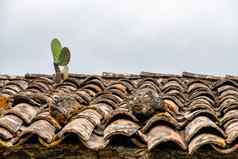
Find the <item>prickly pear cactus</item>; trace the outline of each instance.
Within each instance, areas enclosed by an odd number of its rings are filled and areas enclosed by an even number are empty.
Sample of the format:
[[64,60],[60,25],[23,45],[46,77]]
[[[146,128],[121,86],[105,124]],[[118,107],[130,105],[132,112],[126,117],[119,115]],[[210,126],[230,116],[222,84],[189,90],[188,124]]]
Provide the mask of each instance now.
[[61,52],[58,58],[58,64],[62,66],[65,66],[69,63],[70,59],[70,52],[68,48],[66,47],[64,47],[61,51]]
[[53,61],[56,74],[56,78],[55,79],[58,84],[62,79],[63,76],[63,80],[67,79],[68,77],[68,75],[69,69],[67,65],[69,64],[70,60],[71,54],[68,48],[67,47],[63,47],[63,49],[59,40],[55,38],[51,42],[51,49],[53,57]]
[[54,63],[58,64],[59,60],[58,62],[60,54],[62,49],[61,44],[59,40],[55,38],[55,40],[54,38],[51,42],[51,49],[53,56]]

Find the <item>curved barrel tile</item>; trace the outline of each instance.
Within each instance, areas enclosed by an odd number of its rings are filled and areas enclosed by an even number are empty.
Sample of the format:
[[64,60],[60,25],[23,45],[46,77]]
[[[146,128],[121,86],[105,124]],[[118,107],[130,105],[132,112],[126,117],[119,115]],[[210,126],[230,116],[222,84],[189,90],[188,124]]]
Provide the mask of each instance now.
[[121,99],[125,99],[127,97],[126,94],[127,93],[125,93],[120,90],[113,88],[109,89],[106,90],[108,90],[113,94],[117,96]]
[[102,116],[95,110],[91,109],[87,109],[83,111],[78,114],[77,117],[87,118],[89,120],[95,125],[93,126],[99,125],[102,118]]
[[223,86],[218,88],[217,91],[219,94],[220,94],[225,91],[230,90],[236,91],[237,89],[233,86],[229,85],[225,85]]
[[198,109],[192,112],[185,112],[184,114],[184,118],[185,116],[186,120],[191,121],[195,119],[200,116],[203,116],[205,114],[210,117],[215,121],[219,121],[218,117],[217,116],[215,111],[210,111],[206,109]]
[[197,91],[199,92],[195,92],[189,95],[189,100],[193,100],[199,97],[202,97],[203,96],[208,98],[213,101],[216,101],[216,97],[212,91]]
[[208,100],[204,99],[203,99],[199,98],[201,99],[196,99],[192,101],[191,102],[189,105],[189,111],[193,111],[197,109],[206,109],[213,112],[214,110],[213,106],[211,104]]
[[38,93],[43,92],[41,93],[47,92],[51,90],[52,90],[52,81],[46,78],[38,78],[36,79],[35,79],[31,82],[29,83],[27,88],[26,90],[34,93]]
[[104,83],[103,79],[99,77],[94,76],[90,76],[88,77],[80,83],[79,87],[81,88],[86,85],[91,84],[97,85],[98,86],[103,90],[105,86]]
[[35,107],[25,103],[20,103],[22,104],[19,104],[15,106],[6,112],[5,114],[14,114],[24,120],[24,122],[26,122],[28,124],[32,123],[31,122],[36,116],[39,112],[40,111],[39,108]]
[[164,83],[163,87],[165,87],[163,89],[171,85],[175,85],[176,86],[181,87],[181,89],[186,89],[187,87],[184,83],[183,81],[178,78],[171,77],[162,81]]
[[179,111],[179,107],[173,100],[169,99],[164,99],[163,102],[165,109],[167,112],[170,112],[178,114],[181,113]]
[[231,110],[226,113],[225,114],[220,120],[220,123],[223,125],[230,120],[234,119],[238,119],[238,110]]
[[135,88],[135,84],[131,81],[127,79],[120,79],[118,82],[118,84],[124,87],[125,93],[126,94],[132,92]]
[[91,107],[95,107],[97,111],[101,114],[103,118],[101,122],[104,123],[105,122],[110,118],[113,111],[113,108],[107,104],[103,103],[99,103],[94,105]]
[[227,135],[227,137],[226,141],[229,145],[230,144],[237,139],[238,135],[238,122],[232,122],[234,123],[230,123],[226,128],[225,131]]
[[17,94],[17,90],[14,89],[10,87],[11,88],[7,87],[9,88],[3,88],[5,89],[1,90],[1,94],[5,95],[6,96],[11,96],[15,94]]
[[219,108],[218,108],[221,113],[222,111],[225,112],[223,111],[230,108],[226,108],[233,102],[233,103],[237,103],[238,101],[238,97],[236,97],[232,95],[227,95],[225,96],[221,97],[223,96],[218,96],[218,98]]
[[201,91],[201,90],[204,91],[210,91],[209,87],[204,83],[200,81],[192,81],[194,82],[190,83],[187,91],[189,94],[198,90]]
[[233,145],[232,147],[226,148],[222,148],[215,145],[212,145],[213,148],[217,151],[222,154],[228,154],[234,152],[238,150],[238,144]]
[[139,125],[132,121],[124,119],[121,119],[117,120],[108,125],[104,131],[104,139],[106,140],[113,136],[114,135],[120,135],[131,136],[137,132],[140,127],[139,126]]
[[156,90],[157,92],[161,92],[161,87],[159,83],[157,82],[158,81],[152,78],[146,78],[144,79],[143,79],[139,81],[138,82],[136,85],[137,88],[141,89],[146,88],[150,88]]
[[181,92],[185,92],[185,91],[184,87],[180,85],[177,81],[170,81],[168,82],[164,85],[162,89],[163,93],[170,93],[171,90],[177,90]]
[[238,86],[237,82],[234,81],[229,79],[221,79],[223,80],[218,80],[215,84],[212,89],[218,90],[219,92],[219,88],[223,87],[228,85],[234,87],[234,88],[238,88]]
[[[234,119],[230,120],[223,125],[222,124],[222,128],[226,129],[230,124],[234,122],[238,122],[238,119]],[[221,125],[221,124],[220,123],[220,125]]]
[[75,109],[81,108],[80,107],[80,105],[75,98],[76,97],[72,94],[60,93],[54,93],[56,94],[52,95],[52,100],[54,109],[58,109],[61,113],[67,116],[69,113]]
[[11,90],[16,92],[15,93],[22,91],[21,90],[21,88],[16,84],[9,84],[4,88],[7,93],[7,90]]
[[80,80],[77,80],[79,79],[69,77],[69,78],[63,81],[64,84],[66,84],[70,85],[75,88],[79,88],[80,86]]
[[171,141],[176,143],[178,145],[184,150],[188,149],[182,137],[174,130],[173,129],[166,126],[157,126],[153,128],[152,128],[146,136],[147,136],[148,148],[150,150],[154,148],[156,146],[162,143]]
[[219,106],[220,107],[225,107],[227,103],[228,104],[232,102],[237,102],[238,99],[236,99],[238,98],[232,95],[227,95],[223,97],[221,96],[216,97],[218,98]]
[[94,128],[95,127],[93,123],[91,123],[88,119],[82,118],[78,118],[76,119],[75,119],[69,122],[58,134],[59,137],[63,137],[64,134],[69,133],[73,133],[77,134],[80,138],[81,139],[84,141],[85,141],[89,140]]
[[179,122],[167,112],[163,113],[160,113],[156,114],[147,121],[145,125],[141,130],[141,131],[145,133],[146,132],[150,129],[153,124],[159,121],[163,121],[167,122],[172,125],[175,127],[173,128],[180,128],[182,127],[184,123],[180,122]]
[[118,108],[113,111],[109,120],[112,120],[118,117],[121,117],[122,119],[126,118],[124,119],[131,119],[133,121],[138,122],[138,119],[134,116],[132,112],[127,109],[123,108]]
[[85,89],[81,89],[79,90],[78,90],[75,92],[78,97],[78,101],[79,100],[81,104],[85,104],[88,105],[92,99],[92,98],[88,92],[89,91],[83,90]]
[[82,88],[81,90],[85,91],[90,97],[90,102],[93,98],[94,97],[98,94],[95,92],[96,91],[88,88]]
[[236,109],[237,111],[238,107],[238,98],[236,102],[233,102],[226,104],[225,108],[224,106],[222,110],[221,108],[221,111],[218,111],[222,114],[223,112],[224,114],[230,111],[231,110]]
[[122,82],[118,82],[110,84],[107,88],[107,90],[109,90],[113,89],[118,90],[124,93],[125,95],[127,92],[127,87],[125,85],[124,86]]
[[238,91],[236,90],[232,90],[231,89],[221,92],[219,97],[222,98],[223,98],[230,95],[236,97],[237,99],[238,95]]
[[185,129],[185,140],[188,144],[190,140],[199,130],[201,130],[203,128],[207,127],[211,127],[217,130],[224,136],[224,134],[223,130],[216,125],[213,121],[208,118],[204,116],[200,116],[196,118],[187,125]]
[[13,138],[14,135],[7,130],[7,129],[0,127],[0,138],[2,138],[4,140],[8,140],[12,138]]
[[99,136],[93,133],[90,137],[90,139],[86,141],[82,141],[85,146],[90,149],[97,151],[102,149],[106,147],[109,142],[109,140],[107,140],[105,141],[103,136]]
[[28,86],[28,82],[24,80],[13,80],[15,81],[8,82],[6,86],[11,85],[16,85],[17,86],[22,90],[26,89]]
[[15,81],[11,81],[6,84],[1,91],[1,93],[10,95],[14,95],[23,90],[27,88],[28,83],[26,81],[22,80],[13,80]]
[[86,85],[81,88],[86,89],[93,91],[94,93],[93,97],[94,96],[97,95],[95,94],[102,91],[102,88],[101,87],[94,84],[88,84]]
[[61,129],[61,127],[59,123],[54,119],[56,118],[53,118],[50,114],[50,112],[46,111],[44,112],[42,112],[38,114],[37,115],[34,119],[33,121],[41,120],[45,120],[52,124],[57,130]]
[[42,138],[43,139],[48,143],[51,143],[55,135],[55,130],[56,130],[54,126],[49,123],[48,121],[44,120],[38,120],[34,122],[28,127],[22,128],[22,133],[20,134],[20,138],[28,134],[35,134]]
[[6,115],[1,118],[0,119],[0,127],[6,128],[9,132],[14,133],[15,133],[19,130],[23,123],[23,120],[18,117],[14,115]]
[[122,98],[121,100],[120,97],[112,94],[111,92],[106,92],[101,94],[95,98],[94,103],[106,103],[110,105],[115,108],[116,108],[117,104],[121,102],[122,102]]
[[41,106],[44,102],[44,104],[48,101],[44,100],[34,97],[32,93],[28,92],[21,92],[18,94],[14,95],[13,100],[15,101],[13,102],[15,106],[16,105],[17,105],[23,102],[23,100],[25,104],[26,103],[32,106],[41,107]]
[[190,100],[189,99],[189,103],[191,103],[195,101],[207,103],[209,106],[210,104],[210,106],[213,110],[215,108],[216,109],[214,106],[216,105],[215,101],[212,99],[206,96],[202,95],[202,96],[195,97],[194,99]]
[[73,92],[77,90],[77,85],[73,83],[67,81],[67,83],[65,80],[64,82],[56,85],[55,88],[57,91],[61,91],[67,93]]
[[178,98],[174,96],[167,95],[163,95],[165,96],[162,96],[162,98],[164,102],[165,106],[167,109],[166,111],[171,111],[175,113],[179,113],[179,109],[184,107],[184,102],[183,102]]
[[211,134],[202,134],[197,136],[189,143],[188,148],[189,154],[192,154],[193,153],[202,146],[208,144],[214,144],[220,146],[218,147],[222,147],[225,148],[226,144],[224,139],[215,135]]
[[178,100],[183,103],[185,103],[187,101],[187,97],[185,96],[186,95],[177,90],[172,90],[167,93],[165,95],[177,98],[177,100]]

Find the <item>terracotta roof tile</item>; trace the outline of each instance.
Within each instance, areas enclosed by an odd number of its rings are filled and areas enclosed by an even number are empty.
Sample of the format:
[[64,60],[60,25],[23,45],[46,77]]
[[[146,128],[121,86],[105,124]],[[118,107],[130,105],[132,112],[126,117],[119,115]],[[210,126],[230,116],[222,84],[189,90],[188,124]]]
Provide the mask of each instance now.
[[238,132],[238,81],[236,76],[215,76],[195,74],[185,72],[181,75],[170,75],[155,73],[143,72],[138,75],[126,74],[104,73],[101,75],[92,75],[70,74],[70,78],[60,84],[56,84],[52,75],[27,74],[23,77],[17,76],[0,75],[0,95],[4,101],[6,98],[8,102],[1,102],[0,133],[0,144],[7,147],[17,145],[23,145],[34,135],[38,137],[40,143],[44,146],[54,146],[63,143],[65,138],[73,134],[77,135],[80,140],[87,148],[95,150],[103,149],[119,136],[126,136],[136,146],[146,146],[148,150],[156,149],[161,143],[171,142],[184,151],[188,153],[193,153],[201,147],[205,145],[210,145],[217,151],[224,153],[230,153],[237,150]]

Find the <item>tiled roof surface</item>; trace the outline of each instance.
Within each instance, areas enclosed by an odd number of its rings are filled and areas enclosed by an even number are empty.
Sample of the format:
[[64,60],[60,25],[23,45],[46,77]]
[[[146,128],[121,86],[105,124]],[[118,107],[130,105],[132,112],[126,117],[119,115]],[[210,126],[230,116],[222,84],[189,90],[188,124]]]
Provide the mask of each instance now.
[[194,152],[204,145],[208,145],[217,151],[223,153],[230,153],[237,150],[238,146],[238,77],[232,76],[219,77],[194,74],[185,72],[181,75],[169,75],[143,72],[139,75],[132,75],[105,73],[99,76],[71,74],[69,79],[57,85],[51,75],[37,75],[27,74],[23,77],[2,75],[0,77],[0,145],[7,147],[18,145],[23,145],[33,137],[37,137],[39,143],[47,147],[52,147],[64,142],[73,135],[78,136],[80,141],[88,148],[94,150],[98,150],[103,149],[114,142],[123,143],[130,143],[138,147],[143,147],[151,150],[166,142],[172,143],[180,149],[190,154]]

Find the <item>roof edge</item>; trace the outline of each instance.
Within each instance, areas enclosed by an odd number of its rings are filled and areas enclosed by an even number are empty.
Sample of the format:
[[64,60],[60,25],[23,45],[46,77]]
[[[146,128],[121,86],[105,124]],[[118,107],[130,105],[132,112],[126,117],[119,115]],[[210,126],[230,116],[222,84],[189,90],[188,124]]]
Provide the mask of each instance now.
[[[96,76],[104,78],[114,79],[125,78],[131,79],[148,78],[167,78],[171,77],[180,78],[192,78],[208,80],[216,80],[223,79],[227,78],[235,80],[238,80],[238,76],[229,75],[221,76],[210,75],[202,74],[187,72],[181,72],[183,73],[179,75],[177,74],[166,74],[162,73],[146,72],[145,73],[144,71],[139,74],[134,74],[120,73],[104,72],[103,71],[101,75],[97,74],[83,74],[71,73],[70,72],[69,77],[78,78],[85,78],[89,76]],[[40,74],[30,73],[26,73],[26,74],[22,76],[20,75],[14,75],[0,74],[0,79],[3,80],[24,79],[35,78],[44,77],[52,79],[55,75],[56,74]]]

